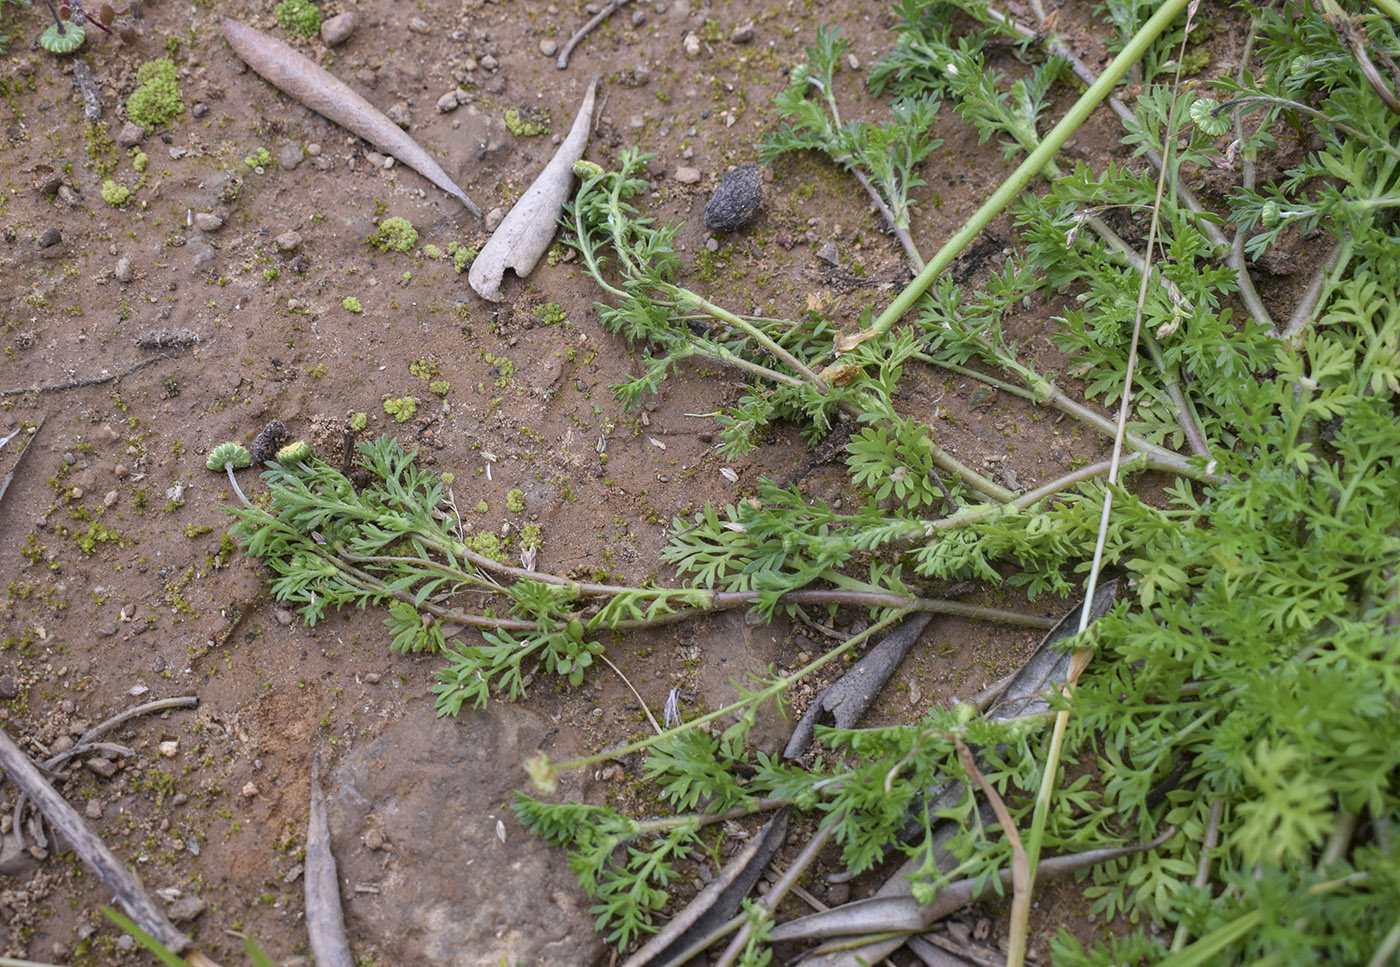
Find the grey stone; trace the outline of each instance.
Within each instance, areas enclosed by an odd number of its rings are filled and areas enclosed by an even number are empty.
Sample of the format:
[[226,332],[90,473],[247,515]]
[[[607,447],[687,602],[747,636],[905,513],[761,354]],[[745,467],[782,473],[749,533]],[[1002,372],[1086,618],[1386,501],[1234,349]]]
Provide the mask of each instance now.
[[441,96],[436,103],[436,107],[439,113],[448,113],[456,109],[459,105],[458,96],[458,89],[454,88]]
[[17,837],[12,833],[0,837],[0,875],[19,876],[37,867],[39,862],[34,859],[28,851],[20,848]]
[[729,38],[731,43],[738,45],[748,44],[753,42],[756,32],[754,21],[750,20],[745,23],[735,28],[731,33]]
[[[467,967],[504,963],[594,964],[605,954],[602,938],[594,932],[587,899],[580,889],[563,853],[520,827],[508,805],[523,776],[517,765],[545,744],[552,757],[565,758],[581,746],[554,747],[546,744],[553,731],[547,718],[516,705],[464,711],[456,719],[437,719],[430,704],[424,702],[375,741],[350,753],[326,784],[332,844],[343,882],[376,882],[377,895],[346,895],[346,914],[377,947],[382,962]],[[388,829],[394,850],[372,852],[361,847],[361,832],[370,828]],[[564,776],[562,795],[582,799],[577,777]]]
[[750,164],[736,168],[727,174],[705,207],[704,218],[706,227],[712,231],[729,233],[736,231],[750,224],[758,214],[762,199],[762,179],[755,165]]
[[86,761],[84,764],[89,771],[104,778],[110,778],[116,773],[117,769],[116,763],[106,759],[96,757]]
[[62,240],[62,235],[58,227],[50,226],[41,233],[37,240],[38,249],[46,249],[59,244]]
[[0,701],[9,701],[19,696],[20,690],[16,681],[13,676],[9,675],[0,676]]
[[545,39],[540,42],[539,47],[541,54],[547,57],[551,57],[555,55],[558,49],[557,43],[551,39]]
[[402,101],[398,101],[386,111],[386,116],[397,125],[407,131],[411,125],[411,116],[409,108],[406,102]]
[[408,23],[408,29],[412,32],[425,35],[431,33],[432,29],[430,25],[427,21],[419,17],[412,17]]
[[481,57],[480,64],[481,68],[488,71],[494,71],[499,67],[499,63],[496,57],[490,54]]
[[488,233],[494,232],[500,225],[504,219],[506,212],[502,207],[495,207],[485,215],[484,226]]
[[170,905],[166,912],[169,919],[175,923],[191,922],[207,909],[208,903],[204,898],[196,896],[183,896]]
[[118,282],[125,283],[131,282],[134,277],[133,265],[131,259],[126,256],[121,256],[117,262],[114,271],[114,276]]
[[277,155],[277,164],[283,169],[289,171],[294,169],[301,164],[304,158],[304,154],[299,144],[289,143],[279,148]]
[[333,47],[343,43],[348,39],[357,27],[359,23],[358,15],[353,11],[346,11],[324,20],[321,26],[321,39],[329,46]]
[[193,220],[195,227],[204,232],[213,232],[218,230],[223,227],[224,223],[223,219],[219,215],[209,212],[200,212],[193,215]]
[[280,252],[289,253],[297,251],[301,246],[303,242],[302,236],[298,232],[292,231],[288,231],[280,234],[275,237],[274,242],[277,248]]
[[117,143],[124,147],[130,147],[138,145],[144,137],[144,130],[138,125],[131,121],[126,121],[116,136]]
[[681,166],[676,169],[673,176],[676,181],[682,184],[691,185],[698,183],[701,178],[701,173],[698,168],[687,166]]

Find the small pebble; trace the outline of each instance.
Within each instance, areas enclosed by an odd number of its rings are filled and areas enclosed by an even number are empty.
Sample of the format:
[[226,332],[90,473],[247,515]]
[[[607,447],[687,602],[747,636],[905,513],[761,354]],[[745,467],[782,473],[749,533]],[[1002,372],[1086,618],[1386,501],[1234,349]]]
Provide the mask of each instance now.
[[292,143],[288,143],[279,148],[277,156],[277,163],[284,170],[294,170],[304,160],[304,153],[299,145]]
[[732,31],[729,39],[731,43],[738,45],[748,44],[753,42],[756,32],[755,24],[751,19],[745,23],[737,27]]
[[701,178],[701,172],[696,168],[687,166],[677,167],[673,176],[676,181],[682,184],[691,185],[698,183]]
[[71,188],[65,184],[58,187],[57,196],[69,207],[80,207],[82,204],[82,198]]
[[297,251],[301,246],[303,241],[302,236],[298,233],[294,231],[287,231],[276,236],[274,240],[276,246],[280,252],[289,253]]
[[319,143],[312,142],[307,144],[306,149],[307,156],[315,158],[321,154],[322,148]]
[[324,20],[321,27],[321,39],[329,46],[334,47],[346,41],[358,26],[358,15],[353,11],[348,11]]
[[282,626],[289,626],[294,622],[294,617],[292,613],[286,609],[282,608],[275,608],[274,613],[275,618]]
[[167,915],[172,922],[176,923],[191,922],[207,909],[208,903],[204,898],[195,896],[184,896],[174,902],[167,910]]
[[103,813],[101,803],[95,799],[89,799],[85,807],[85,814],[87,818],[94,820],[101,819]]
[[50,226],[41,233],[37,240],[38,249],[46,249],[56,245],[62,241],[62,235],[58,227]]
[[85,767],[90,771],[104,778],[110,778],[117,772],[117,767],[115,763],[109,760],[101,758],[93,758],[88,760],[84,763]]
[[259,790],[255,783],[250,780],[241,788],[241,795],[245,798],[251,799],[259,795]]
[[484,227],[488,233],[492,233],[499,227],[505,216],[506,212],[502,207],[496,207],[489,211],[485,218]]
[[160,755],[167,758],[173,758],[178,754],[179,746],[178,740],[167,740],[161,742],[159,746]]
[[685,55],[689,58],[694,59],[700,55],[701,49],[701,43],[698,37],[695,33],[691,32],[686,35],[683,41],[683,47]]
[[0,701],[9,701],[19,696],[19,688],[17,683],[12,675],[0,676]]
[[458,89],[454,89],[441,96],[436,103],[436,107],[439,113],[448,113],[454,110],[459,106],[458,95]]
[[364,836],[364,843],[366,848],[371,851],[376,851],[382,849],[385,844],[385,837],[382,831],[376,827],[370,827],[366,832]]
[[551,57],[555,55],[558,49],[557,43],[551,39],[545,39],[540,42],[539,47],[541,54],[547,57]]
[[366,160],[372,167],[381,168],[385,167],[386,156],[378,152],[370,151],[365,156]]
[[122,256],[117,262],[114,271],[114,276],[117,281],[123,283],[128,283],[132,281],[134,274],[132,262],[130,258],[126,256]]
[[488,71],[493,71],[497,69],[499,65],[498,59],[489,53],[481,58],[480,63],[481,68]]
[[858,57],[853,53],[847,55],[847,66],[853,71],[859,71],[861,68],[861,63]]
[[408,29],[412,32],[425,35],[431,33],[432,29],[430,25],[423,19],[419,17],[412,17],[408,23]]
[[193,219],[195,227],[204,232],[213,232],[218,230],[223,227],[224,221],[219,215],[211,212],[199,212],[194,214]]
[[838,265],[840,259],[839,250],[833,242],[827,241],[817,251],[817,257],[832,265]]
[[636,9],[632,12],[630,20],[632,27],[638,28],[644,25],[647,19],[645,11],[641,9]]
[[711,237],[706,240],[706,250],[712,253],[718,251],[720,244],[718,240],[713,237]]
[[119,493],[115,490],[111,490],[106,493],[103,498],[103,503],[104,507],[110,508],[116,503],[119,498]]
[[131,121],[126,121],[116,136],[117,143],[123,147],[133,147],[140,143],[144,136],[144,130],[138,125]]

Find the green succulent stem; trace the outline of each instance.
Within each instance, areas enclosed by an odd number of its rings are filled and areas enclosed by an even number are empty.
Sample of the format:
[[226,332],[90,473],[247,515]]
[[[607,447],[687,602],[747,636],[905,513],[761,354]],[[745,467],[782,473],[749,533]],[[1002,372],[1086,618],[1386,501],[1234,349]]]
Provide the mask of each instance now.
[[930,259],[921,271],[874,321],[871,328],[876,334],[884,334],[904,315],[973,240],[1028,187],[1032,180],[1050,163],[1072,134],[1078,130],[1149,46],[1188,5],[1189,0],[1165,0],[1154,14],[1042,141],[976,212]]

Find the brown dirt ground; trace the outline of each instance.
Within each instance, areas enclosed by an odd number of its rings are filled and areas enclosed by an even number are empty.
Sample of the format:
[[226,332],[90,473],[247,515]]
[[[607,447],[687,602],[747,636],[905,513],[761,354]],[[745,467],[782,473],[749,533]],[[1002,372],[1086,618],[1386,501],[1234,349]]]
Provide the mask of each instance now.
[[[217,18],[227,14],[284,37],[265,5],[160,2],[141,8],[141,39],[125,48],[91,32],[86,52],[106,107],[91,136],[72,83],[72,66],[32,45],[45,21],[40,5],[15,17],[10,53],[0,61],[4,124],[0,202],[0,389],[51,387],[99,376],[109,382],[4,396],[0,436],[43,420],[0,508],[0,676],[16,693],[0,701],[2,725],[36,755],[136,701],[190,693],[199,708],[128,723],[113,739],[135,748],[109,778],[79,767],[58,785],[152,889],[173,884],[210,902],[199,924],[201,944],[238,962],[225,928],[246,929],[283,963],[307,953],[299,886],[281,880],[302,845],[311,754],[345,755],[423,703],[439,659],[390,655],[379,615],[350,612],[304,628],[269,600],[261,567],[221,550],[227,484],[203,468],[208,450],[226,439],[247,439],[272,417],[332,453],[347,412],[369,413],[367,434],[396,433],[493,509],[481,522],[498,527],[508,490],[519,487],[546,540],[540,566],[559,572],[603,566],[633,580],[654,575],[667,521],[708,501],[728,502],[768,473],[833,498],[843,485],[839,463],[812,468],[797,433],[778,429],[751,458],[725,463],[714,449],[707,414],[736,397],[741,383],[729,373],[691,371],[636,413],[622,410],[608,390],[637,364],[625,345],[599,328],[591,283],[566,262],[509,283],[500,307],[478,300],[448,262],[425,259],[421,246],[485,241],[473,218],[413,171],[372,167],[364,143],[287,99],[242,66],[220,37]],[[628,144],[656,152],[652,213],[684,224],[678,238],[692,279],[732,307],[793,315],[814,295],[843,324],[904,280],[900,256],[852,182],[813,157],[780,162],[758,223],[709,253],[700,210],[729,165],[749,162],[772,119],[767,106],[820,23],[838,24],[865,66],[886,49],[892,17],[883,7],[846,1],[761,4],[675,0],[627,6],[580,47],[566,72],[540,53],[541,40],[563,41],[587,16],[581,3],[467,1],[439,6],[363,0],[356,34],[332,53],[318,40],[296,42],[383,109],[405,104],[414,134],[486,209],[510,204],[553,150],[549,137],[513,137],[499,119],[508,107],[546,108],[555,133],[566,129],[589,77],[601,71],[607,98],[589,155],[605,161]],[[1099,459],[1107,445],[1013,399],[975,397],[970,381],[929,372],[910,382],[907,404],[934,413],[943,445],[992,471],[1011,465],[1023,486],[1052,478],[1074,459]],[[0,877],[0,954],[77,963],[137,963],[95,911],[108,897],[64,854]],[[720,702],[729,680],[823,647],[820,633],[776,626],[759,647],[740,621],[716,620],[622,640],[609,653],[654,708],[678,685]],[[874,721],[903,720],[918,703],[968,696],[1017,665],[1038,636],[941,619],[874,713]],[[918,240],[930,252],[1000,181],[1008,166],[946,111],[942,147],[927,164]],[[538,689],[527,704],[565,734],[562,747],[583,751],[639,735],[639,707],[612,674],[596,674],[578,691]],[[138,65],[173,50],[188,112],[140,143],[150,160],[143,176],[114,144]],[[383,214],[407,217],[419,230],[418,249],[381,255],[363,242]],[[169,326],[194,330],[200,343],[122,376],[152,356],[134,337]],[[1040,304],[1015,324],[1025,345],[1054,368],[1045,322],[1057,307]],[[829,240],[876,285],[848,285],[814,257]],[[1057,889],[1036,916],[1084,929],[1083,905]],[[1098,161],[1113,127],[1103,116],[1070,147],[1074,157]],[[416,396],[419,417],[397,425],[383,411],[385,397]],[[100,195],[103,173],[134,188],[133,203],[114,209]],[[1011,229],[1000,220],[971,275],[996,262]],[[441,400],[409,368],[423,358],[452,386]],[[841,92],[857,112],[875,107],[849,69]],[[446,114],[434,106],[460,80],[470,103]],[[261,146],[283,162],[258,173],[242,160]],[[555,302],[568,323],[539,326],[533,308]],[[379,939],[352,913],[351,940],[371,950]],[[35,188],[56,171],[74,203]],[[731,44],[730,31],[752,16],[753,43]],[[701,183],[687,187],[672,177],[681,164],[701,170]],[[273,239],[292,230],[303,239],[296,253],[280,252]],[[689,31],[704,39],[698,58],[681,53]],[[191,222],[206,211],[224,222],[210,233]],[[52,226],[62,241],[41,250],[37,239]],[[15,444],[0,453],[0,473],[14,467]],[[3,786],[0,813],[13,811],[14,790]],[[363,316],[341,308],[347,295],[363,302]],[[130,281],[116,279],[118,260],[130,259]],[[594,447],[607,436],[606,474]]]

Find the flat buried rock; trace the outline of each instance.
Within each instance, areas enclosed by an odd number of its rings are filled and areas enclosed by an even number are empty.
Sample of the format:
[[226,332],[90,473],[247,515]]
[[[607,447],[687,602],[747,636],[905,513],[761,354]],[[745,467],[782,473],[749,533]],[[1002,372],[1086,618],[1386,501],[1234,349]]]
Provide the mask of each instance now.
[[[424,704],[371,743],[351,753],[336,769],[327,786],[332,845],[338,863],[352,947],[365,940],[375,944],[379,962],[447,967],[495,967],[502,963],[587,965],[602,961],[607,951],[587,911],[590,902],[580,889],[564,855],[521,827],[508,805],[526,778],[518,764],[538,750],[552,729],[542,717],[518,706],[494,705],[482,710],[464,710],[457,719],[437,719],[432,706]],[[378,851],[368,850],[365,837],[371,834]]]

